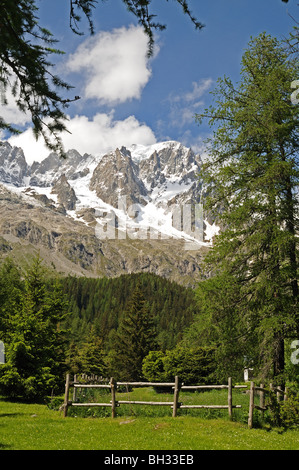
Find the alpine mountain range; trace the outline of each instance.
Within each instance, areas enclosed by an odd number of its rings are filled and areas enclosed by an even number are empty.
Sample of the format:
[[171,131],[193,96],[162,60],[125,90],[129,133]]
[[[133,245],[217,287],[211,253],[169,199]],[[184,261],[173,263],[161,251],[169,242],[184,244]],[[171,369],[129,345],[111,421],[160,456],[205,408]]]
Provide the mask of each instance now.
[[[176,141],[167,141],[148,146],[133,145],[129,148],[122,147],[108,153],[96,156],[88,154],[81,155],[76,149],[67,151],[65,160],[51,152],[44,160],[29,165],[21,148],[12,146],[6,141],[0,143],[0,254],[10,255],[20,266],[29,261],[38,252],[49,267],[62,274],[83,275],[91,277],[103,276],[114,277],[122,274],[138,272],[152,272],[185,285],[194,285],[199,278],[202,260],[219,228],[205,213],[202,219],[202,237],[196,237],[196,216],[193,209],[202,207],[202,185],[200,180],[201,156]],[[179,213],[179,225],[173,223]]]

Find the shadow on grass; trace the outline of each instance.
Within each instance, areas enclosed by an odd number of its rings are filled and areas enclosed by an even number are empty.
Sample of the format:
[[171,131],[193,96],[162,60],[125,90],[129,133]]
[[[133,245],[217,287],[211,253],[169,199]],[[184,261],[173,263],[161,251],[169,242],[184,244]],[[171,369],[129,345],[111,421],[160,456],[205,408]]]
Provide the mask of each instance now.
[[[17,415],[24,414],[22,413],[0,413],[0,427],[6,427],[6,424],[2,424],[1,422],[1,418],[8,417],[13,417]],[[0,442],[0,451],[3,450],[9,450],[12,446],[8,444],[3,444],[5,443]]]
[[11,448],[12,447],[11,445],[3,444],[0,442],[0,450],[7,450]]

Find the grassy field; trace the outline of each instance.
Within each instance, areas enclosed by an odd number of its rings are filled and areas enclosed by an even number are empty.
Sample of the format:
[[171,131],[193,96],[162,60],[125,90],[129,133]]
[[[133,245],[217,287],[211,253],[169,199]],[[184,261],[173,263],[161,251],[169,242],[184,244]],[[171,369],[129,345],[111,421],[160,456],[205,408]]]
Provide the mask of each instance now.
[[[247,414],[248,396],[238,396],[238,403],[243,400],[244,404],[243,415],[236,409],[234,422],[228,420],[227,411],[199,411],[185,412],[181,410],[176,418],[171,418],[171,409],[167,407],[121,407],[117,409],[118,417],[112,420],[106,408],[106,417],[96,417],[98,408],[86,409],[84,418],[77,408],[72,408],[69,416],[64,419],[61,411],[54,410],[45,405],[37,404],[27,404],[0,400],[0,450],[7,450],[190,450],[299,450],[299,429],[287,430],[264,428],[248,429],[244,419]],[[183,397],[185,403],[197,401],[215,404],[216,400],[225,402],[225,394],[209,392],[200,394],[190,394]],[[154,395],[157,401],[161,401],[162,397],[151,390],[147,389],[130,392],[130,399],[152,399]],[[168,396],[162,396],[164,401]]]

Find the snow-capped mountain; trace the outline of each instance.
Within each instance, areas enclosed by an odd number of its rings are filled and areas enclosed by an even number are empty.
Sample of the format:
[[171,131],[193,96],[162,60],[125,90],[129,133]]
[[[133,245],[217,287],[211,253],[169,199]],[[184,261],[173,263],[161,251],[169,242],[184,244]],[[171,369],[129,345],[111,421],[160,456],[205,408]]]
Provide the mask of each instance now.
[[[22,149],[10,146],[9,142],[2,142],[0,146],[0,183],[24,203],[36,208],[51,210],[73,222],[89,228],[101,243],[108,239],[117,240],[166,240],[173,239],[193,242],[193,250],[209,246],[213,236],[219,231],[218,227],[206,220],[201,220],[201,234],[199,238],[196,216],[201,207],[201,189],[200,176],[201,158],[190,149],[173,140],[148,146],[134,145],[129,148],[122,147],[103,155],[95,156],[87,154],[81,155],[75,150],[68,150],[66,159],[61,159],[54,152],[41,162],[34,162],[31,166],[27,164]],[[0,227],[0,235],[3,235],[3,223]],[[190,216],[195,207],[199,210]],[[59,231],[53,224],[53,229]]]
[[[103,222],[102,212],[115,213],[119,226],[143,227],[152,228],[166,235],[179,237],[187,234],[182,230],[178,234],[178,227],[173,226],[173,211],[189,204],[197,204],[201,202],[200,197],[201,187],[199,176],[201,161],[200,156],[177,142],[169,141],[149,146],[135,145],[128,149],[123,147],[107,154],[96,157],[87,154],[81,155],[75,150],[67,151],[67,157],[64,161],[53,152],[41,162],[28,165],[21,149],[11,147],[7,142],[0,146],[0,181],[21,192],[25,191],[29,195],[29,186],[34,193],[46,195],[56,205],[65,209],[67,214],[74,218],[82,218],[85,209],[93,209],[98,223],[107,224],[107,218]],[[213,227],[205,221],[205,231],[202,241],[209,242],[217,227]],[[191,227],[188,234],[190,238]]]

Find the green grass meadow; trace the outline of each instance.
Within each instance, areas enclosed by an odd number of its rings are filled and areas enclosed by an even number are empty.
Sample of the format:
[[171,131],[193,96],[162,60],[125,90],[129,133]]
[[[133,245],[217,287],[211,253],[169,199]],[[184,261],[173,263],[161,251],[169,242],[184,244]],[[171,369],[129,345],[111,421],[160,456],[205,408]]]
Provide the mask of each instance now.
[[[246,420],[248,415],[248,395],[238,392],[238,396],[233,396],[235,403],[245,405],[241,410],[234,410],[234,421],[229,421],[227,410],[179,410],[177,418],[172,418],[172,407],[132,405],[121,405],[117,410],[117,417],[112,420],[109,408],[92,407],[88,408],[71,407],[67,417],[63,418],[63,413],[44,404],[29,404],[0,400],[0,450],[148,450],[278,450],[299,450],[299,429],[281,430],[258,424],[254,429],[248,429]],[[180,398],[185,404],[189,403],[226,404],[227,395],[223,390],[198,393],[182,393]],[[118,394],[117,399],[171,401],[172,394],[157,393],[152,389],[136,389],[131,392]],[[101,396],[101,401],[109,402],[110,396]]]

